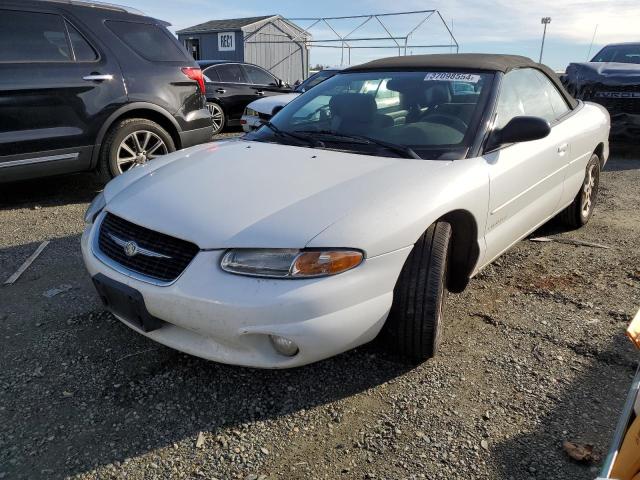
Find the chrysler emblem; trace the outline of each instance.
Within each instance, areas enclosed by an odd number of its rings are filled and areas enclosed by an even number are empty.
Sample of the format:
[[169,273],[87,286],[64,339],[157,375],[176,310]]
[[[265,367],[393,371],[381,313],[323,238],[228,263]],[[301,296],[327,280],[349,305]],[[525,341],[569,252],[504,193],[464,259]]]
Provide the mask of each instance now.
[[113,234],[108,232],[107,234],[110,239],[117,245],[123,248],[124,252],[127,257],[132,257],[137,255],[141,255],[149,257],[158,258],[170,259],[170,256],[141,247],[133,240],[126,240],[119,237]]
[[124,252],[128,257],[132,257],[136,255],[138,252],[138,246],[136,242],[134,241],[130,241],[125,243],[126,244],[122,247],[124,248]]

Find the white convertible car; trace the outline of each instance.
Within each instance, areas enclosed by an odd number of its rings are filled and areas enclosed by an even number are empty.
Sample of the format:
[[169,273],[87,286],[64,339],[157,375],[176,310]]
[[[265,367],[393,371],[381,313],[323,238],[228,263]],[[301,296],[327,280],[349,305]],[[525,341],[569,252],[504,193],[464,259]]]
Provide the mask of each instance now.
[[347,69],[290,102],[271,122],[240,140],[206,144],[175,152],[138,167],[112,180],[87,210],[82,245],[85,264],[106,307],[134,331],[175,349],[220,362],[267,368],[293,367],[324,359],[380,337],[394,352],[419,362],[437,353],[446,291],[460,292],[477,272],[533,230],[559,214],[569,228],[580,227],[590,219],[596,200],[600,171],[608,156],[609,115],[600,105],[578,102],[567,94],[551,70],[524,57],[464,54],[394,57]]

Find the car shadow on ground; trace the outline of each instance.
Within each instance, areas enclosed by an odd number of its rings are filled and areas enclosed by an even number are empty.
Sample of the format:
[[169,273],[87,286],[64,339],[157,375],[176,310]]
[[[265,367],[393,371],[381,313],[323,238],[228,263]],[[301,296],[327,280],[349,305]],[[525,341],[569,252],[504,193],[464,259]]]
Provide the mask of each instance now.
[[[522,408],[522,418],[514,420],[517,424],[526,424],[533,420],[535,427],[491,447],[490,452],[504,473],[498,478],[511,479],[560,478],[560,472],[573,473],[565,478],[596,478],[601,464],[609,448],[612,435],[634,375],[639,356],[621,332],[619,338],[614,338],[609,345],[594,356],[585,355],[582,363],[566,366],[575,372],[574,381],[559,385],[557,396],[548,395],[548,402],[551,406],[541,413]],[[570,459],[562,446],[565,440],[575,443],[593,445],[601,461],[587,462],[578,462]],[[533,460],[540,457],[540,452],[546,452],[546,460],[543,465]],[[550,357],[547,361],[558,361]],[[523,405],[527,402],[525,397]]]
[[638,157],[638,151],[640,145],[624,145],[610,144],[610,158],[605,166],[605,170],[612,171],[620,171],[636,169],[640,169],[640,160]]
[[620,158],[616,158],[615,160],[611,160],[606,164],[604,169],[607,171],[617,171],[636,170],[640,169],[640,161],[636,158],[626,158],[628,159]]
[[90,202],[95,195],[104,188],[99,182],[95,174],[91,173],[83,173],[71,175],[42,178],[4,184],[0,184],[0,209],[29,208],[47,206],[57,206]]
[[[222,429],[287,415],[355,395],[405,373],[413,367],[388,356],[377,347],[370,345],[309,366],[288,370],[262,370],[230,366],[196,358],[162,346],[132,331],[98,306],[88,276],[83,270],[80,255],[74,254],[63,260],[52,255],[50,264],[35,263],[20,282],[0,292],[7,313],[0,317],[0,340],[3,368],[0,373],[0,465],[8,478],[48,478],[85,473],[98,467],[137,456],[197,436],[200,431],[215,433]],[[46,277],[64,271],[55,281],[73,284],[75,288],[50,299],[42,299]],[[79,241],[77,236],[54,241],[65,249]],[[84,305],[84,311],[74,311],[71,305]]]

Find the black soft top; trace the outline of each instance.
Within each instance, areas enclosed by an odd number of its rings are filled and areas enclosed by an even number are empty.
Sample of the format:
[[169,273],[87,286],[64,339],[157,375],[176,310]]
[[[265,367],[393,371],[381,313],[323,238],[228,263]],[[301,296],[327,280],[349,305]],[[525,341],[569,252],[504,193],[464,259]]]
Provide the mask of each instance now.
[[359,65],[347,68],[342,72],[362,72],[380,70],[385,70],[389,71],[425,69],[444,70],[474,70],[506,73],[517,68],[534,68],[541,71],[553,82],[572,108],[576,107],[578,103],[564,88],[557,74],[545,65],[537,63],[527,57],[515,55],[489,54],[475,54],[437,54],[400,56],[378,59]]

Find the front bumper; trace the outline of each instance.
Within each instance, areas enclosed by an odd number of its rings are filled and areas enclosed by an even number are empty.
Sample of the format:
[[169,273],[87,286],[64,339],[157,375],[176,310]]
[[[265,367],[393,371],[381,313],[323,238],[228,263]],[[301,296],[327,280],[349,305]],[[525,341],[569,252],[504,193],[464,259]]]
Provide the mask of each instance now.
[[259,117],[250,115],[243,115],[241,118],[241,123],[242,127],[245,132],[250,132],[259,128],[262,126],[263,122]]
[[[132,329],[162,344],[193,355],[220,362],[262,368],[287,368],[306,364],[330,357],[372,340],[378,333],[387,317],[392,302],[394,285],[411,247],[368,259],[355,269],[332,277],[303,280],[286,280],[255,278],[226,273],[218,266],[223,250],[200,251],[179,278],[169,286],[157,286],[121,273],[101,262],[92,252],[95,229],[88,227],[82,235],[82,253],[87,270],[92,277],[101,274],[137,290],[142,296],[149,314],[169,323],[156,330],[145,332],[122,319]],[[279,335],[295,341],[300,351],[293,357],[287,357],[275,352],[268,335]]]
[[616,99],[614,100],[598,98],[590,98],[589,101],[601,105],[609,112],[611,125],[610,134],[611,139],[620,142],[640,143],[640,98],[629,100]]
[[640,143],[640,113],[636,114],[626,113],[615,113],[610,111],[611,121],[611,135],[612,139],[620,141],[626,141],[634,143]]

